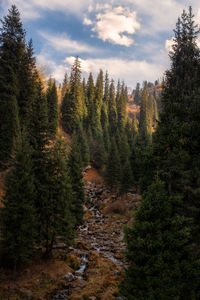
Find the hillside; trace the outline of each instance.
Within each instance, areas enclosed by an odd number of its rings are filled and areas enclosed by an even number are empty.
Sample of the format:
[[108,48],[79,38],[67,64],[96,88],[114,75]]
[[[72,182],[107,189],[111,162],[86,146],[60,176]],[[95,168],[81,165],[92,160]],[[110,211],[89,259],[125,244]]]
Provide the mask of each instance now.
[[117,287],[123,276],[123,268],[125,265],[123,253],[125,249],[125,245],[123,241],[123,226],[128,223],[130,225],[132,221],[132,213],[141,200],[134,190],[129,192],[126,197],[122,198],[115,193],[111,193],[107,187],[103,184],[103,180],[98,171],[93,168],[88,168],[84,174],[86,200],[84,204],[84,224],[78,228],[77,235],[74,246],[67,249],[66,244],[55,244],[53,252],[53,258],[45,261],[39,259],[34,261],[34,264],[22,267],[17,274],[17,278],[13,281],[13,275],[9,271],[0,273],[0,299],[8,299],[12,300],[29,298],[38,300],[49,299],[80,299],[95,299],[99,297],[103,300],[108,300],[116,299]]

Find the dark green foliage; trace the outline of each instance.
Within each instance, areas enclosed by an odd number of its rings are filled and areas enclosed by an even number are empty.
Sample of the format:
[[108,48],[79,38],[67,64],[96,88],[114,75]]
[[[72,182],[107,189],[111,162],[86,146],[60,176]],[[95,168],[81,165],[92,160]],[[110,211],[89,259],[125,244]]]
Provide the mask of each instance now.
[[115,188],[119,186],[121,175],[121,168],[120,159],[118,151],[115,140],[116,139],[112,138],[111,143],[111,147],[109,152],[107,161],[106,168],[105,178],[107,183],[111,188]]
[[134,225],[130,228],[126,228],[127,251],[126,255],[129,265],[124,283],[121,286],[121,292],[124,297],[131,300],[160,299],[166,300],[169,299],[199,299],[199,293],[200,267],[199,260],[196,259],[191,241],[190,229],[186,226],[184,217],[177,215],[173,215],[169,198],[165,190],[163,183],[158,182],[151,185],[143,197],[141,207],[136,211]]
[[58,235],[60,240],[68,244],[69,244],[73,241],[74,235],[74,229],[73,229],[75,221],[72,214],[72,206],[73,192],[68,172],[67,163],[67,158],[65,146],[61,138],[60,137],[49,151],[47,158],[45,171],[45,180],[40,184],[40,188],[45,194],[41,195],[40,210],[40,237],[42,245],[45,247],[45,255],[50,256],[53,247],[56,241]]
[[125,163],[122,165],[122,169],[121,184],[120,189],[122,194],[128,191],[128,189],[132,187],[134,183],[134,181],[131,167],[129,159],[127,159]]
[[110,127],[110,131],[111,137],[114,134],[117,128],[117,111],[116,107],[115,92],[114,82],[112,79],[110,86],[109,96],[108,109],[109,123]]
[[[106,154],[105,151],[104,141],[102,136],[97,137],[99,138],[94,138],[90,139],[89,143],[90,153],[90,158],[92,163],[95,167],[100,168],[104,165],[105,161]],[[109,141],[108,142],[109,144]]]
[[152,106],[150,102],[149,104],[149,101],[146,88],[144,88],[142,93],[141,100],[140,118],[139,125],[139,135],[140,143],[146,145],[150,144],[152,140]]
[[30,146],[26,141],[25,136],[23,136],[22,143],[16,157],[16,161],[9,173],[6,180],[6,193],[4,199],[4,208],[2,209],[1,216],[2,242],[2,264],[16,268],[18,264],[28,262],[31,258],[34,252],[34,245],[36,234],[36,218],[34,206],[35,195],[34,176],[31,160],[31,150]]
[[120,138],[119,145],[119,152],[121,164],[122,165],[124,166],[127,160],[128,158],[129,160],[130,154],[130,150],[126,135],[124,134],[126,133],[123,133]]
[[72,67],[70,81],[70,87],[69,92],[65,94],[62,104],[61,109],[62,116],[62,120],[64,128],[68,133],[72,133],[75,128],[82,118],[83,114],[82,90],[81,81],[81,74],[80,61],[78,57],[77,57]]
[[62,85],[61,93],[61,97],[62,101],[63,99],[65,95],[65,94],[69,92],[69,82],[67,73],[65,73],[64,79]]
[[79,123],[76,128],[73,135],[76,136],[77,141],[79,148],[81,159],[81,166],[84,167],[88,165],[89,165],[90,157],[90,153],[88,143],[84,131],[83,133],[83,129],[81,123]]
[[199,49],[196,44],[197,40],[197,30],[193,20],[191,8],[188,13],[184,11],[176,26],[173,50],[170,54],[171,62],[171,69],[166,72],[166,77],[162,99],[162,111],[159,124],[154,141],[154,152],[158,173],[167,186],[170,194],[173,199],[173,206],[175,211],[188,217],[193,219],[193,236],[194,240],[199,241],[199,218],[200,214],[199,203],[199,173],[198,169],[200,140],[199,139],[199,131],[200,101],[199,90],[200,82],[199,78],[200,64],[200,58]]
[[137,83],[136,88],[134,95],[134,103],[138,105],[141,103],[141,96],[140,85],[141,84]]
[[126,107],[127,101],[127,90],[124,84],[124,82],[121,86],[119,81],[118,85],[116,99],[117,114],[118,118],[118,129],[121,131],[123,131],[125,127],[127,119]]
[[78,144],[77,137],[73,135],[72,146],[69,156],[68,162],[70,177],[72,187],[74,195],[73,197],[73,201],[72,212],[75,217],[75,222],[76,226],[80,225],[83,221],[83,204],[85,197],[83,183],[82,178],[83,180],[82,173],[82,167],[81,169],[82,164],[80,150]]
[[32,40],[30,40],[27,47],[22,59],[21,58],[21,63],[18,77],[19,89],[19,94],[17,98],[18,105],[19,111],[19,116],[21,128],[26,127],[28,131],[29,130],[31,126],[31,118],[33,106],[33,103],[36,95],[35,82],[36,63],[35,58],[33,55],[33,51]]
[[31,125],[30,132],[31,138],[30,136],[31,143],[36,154],[37,155],[42,153],[45,147],[48,143],[49,136],[48,127],[48,123],[47,104],[46,97],[42,89],[42,85],[41,81],[37,75],[37,80],[35,84],[36,92],[36,96],[33,103],[33,108],[31,118]]
[[9,12],[8,16],[1,20],[2,26],[0,33],[0,111],[1,115],[0,120],[0,142],[1,146],[0,155],[0,162],[4,165],[15,153],[19,139],[20,135],[19,118],[19,111],[17,103],[19,92],[18,79],[20,65],[19,67],[19,63],[23,56],[25,49],[24,37],[24,33],[20,19],[19,13],[16,7],[12,6]]
[[57,131],[58,123],[58,98],[56,85],[55,80],[53,82],[51,78],[50,78],[48,83],[48,87],[46,95],[47,101],[47,105],[48,123],[49,133],[50,137],[54,137]]

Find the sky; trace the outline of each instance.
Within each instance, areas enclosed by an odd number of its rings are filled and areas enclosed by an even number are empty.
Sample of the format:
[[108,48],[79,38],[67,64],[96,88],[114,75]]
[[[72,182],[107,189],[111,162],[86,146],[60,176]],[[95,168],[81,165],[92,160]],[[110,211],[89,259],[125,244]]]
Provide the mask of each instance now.
[[145,80],[153,82],[158,79],[162,80],[163,74],[170,65],[168,53],[173,41],[173,31],[178,18],[184,9],[188,9],[190,4],[193,8],[196,22],[200,25],[200,1],[194,0],[106,0],[0,0],[0,17],[7,15],[8,9],[12,4],[16,5],[20,12],[23,24],[26,31],[27,40],[32,38],[38,65],[43,69],[45,73],[55,78],[58,82],[62,82],[65,71],[70,75],[70,70],[76,56],[80,57],[83,76],[87,78],[91,71],[95,78],[101,68],[104,72],[108,71],[110,78],[113,78],[116,83],[118,79],[123,80],[130,88],[134,88],[137,82],[141,83]]

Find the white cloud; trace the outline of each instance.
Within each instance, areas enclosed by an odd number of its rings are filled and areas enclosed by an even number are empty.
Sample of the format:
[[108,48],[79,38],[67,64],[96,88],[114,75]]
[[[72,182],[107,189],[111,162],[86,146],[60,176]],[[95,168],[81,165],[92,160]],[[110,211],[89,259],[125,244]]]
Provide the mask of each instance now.
[[173,36],[170,40],[166,40],[165,43],[165,48],[167,51],[168,52],[174,51],[173,50],[173,46],[175,43]]
[[147,0],[124,0],[124,3],[131,5],[141,14],[139,15],[143,15],[142,25],[142,29],[144,33],[154,34],[154,33],[163,31],[168,30],[172,30],[174,27],[178,17],[182,12],[184,8],[188,9],[187,8],[188,5],[185,2],[184,6],[180,1],[174,0],[163,0],[165,1],[155,0],[151,1]]
[[140,25],[137,20],[135,11],[131,11],[127,8],[120,6],[113,8],[109,5],[99,6],[98,5],[97,9],[105,9],[105,11],[96,15],[96,23],[92,30],[98,34],[98,37],[104,41],[108,41],[114,44],[117,44],[128,47],[133,43],[133,39],[126,34],[134,34],[136,30],[140,29]]
[[24,19],[35,19],[40,18],[40,13],[38,9],[36,8],[32,2],[32,1],[19,0],[1,0],[0,2],[2,1],[1,6],[3,10],[3,14],[6,15],[7,15],[7,11],[11,6],[12,5],[16,5],[20,12],[21,17]]
[[63,81],[65,72],[70,72],[70,67],[65,64],[57,64],[52,60],[46,54],[42,53],[37,56],[37,64],[39,68],[42,72],[44,76],[45,76],[47,80],[50,76],[54,78],[59,82],[61,83]]
[[91,20],[85,17],[83,21],[83,24],[86,25],[92,25],[93,23]]
[[[116,58],[98,58],[94,59],[81,59],[81,68],[84,74],[87,75],[91,72],[96,76],[101,68],[104,72],[108,70],[110,77],[114,79],[116,83],[118,79],[123,80],[129,86],[134,87],[137,82],[143,82],[143,80],[153,81],[158,78],[162,76],[165,70],[164,66],[154,63],[149,63],[145,60],[141,61],[132,60],[128,60]],[[71,56],[65,59],[66,63],[71,66],[74,62],[75,57]]]
[[74,0],[76,1],[68,0],[15,0],[0,0],[0,4],[3,10],[3,13],[7,13],[7,10],[11,5],[15,4],[18,8],[24,20],[25,19],[35,19],[41,17],[44,10],[45,11],[50,10],[55,11],[59,11],[67,14],[72,13],[81,17],[83,12],[83,11],[87,11],[88,6],[90,6],[90,4],[91,0]]
[[46,40],[47,40],[48,44],[50,45],[58,51],[74,53],[78,54],[81,53],[93,53],[95,50],[96,52],[99,51],[95,48],[91,46],[84,43],[73,40],[72,40],[65,34],[57,34],[55,35],[49,34],[45,32],[39,31],[40,35]]

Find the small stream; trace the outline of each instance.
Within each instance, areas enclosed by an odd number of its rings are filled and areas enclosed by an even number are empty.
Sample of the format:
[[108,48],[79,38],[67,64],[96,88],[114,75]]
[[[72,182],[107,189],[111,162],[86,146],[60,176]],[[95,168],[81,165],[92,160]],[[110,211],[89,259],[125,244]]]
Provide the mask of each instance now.
[[[80,268],[73,273],[69,273],[65,275],[66,283],[62,290],[57,291],[48,299],[53,300],[66,300],[80,282],[84,282],[85,278],[85,273],[87,269],[91,252],[97,252],[102,258],[107,259],[113,262],[117,267],[122,267],[124,263],[122,260],[115,258],[115,253],[121,253],[124,248],[123,236],[121,224],[115,227],[112,232],[107,224],[107,219],[101,212],[99,208],[99,203],[102,203],[101,196],[102,193],[98,193],[93,187],[86,190],[87,200],[85,204],[86,209],[92,212],[93,217],[88,219],[85,224],[80,226],[78,230],[77,243],[83,243],[88,245],[88,250],[82,250],[71,247],[70,252],[74,254],[80,258]],[[102,191],[103,189],[102,187],[98,188]],[[108,195],[106,199],[109,197]]]

